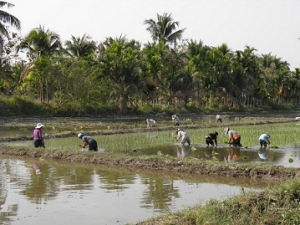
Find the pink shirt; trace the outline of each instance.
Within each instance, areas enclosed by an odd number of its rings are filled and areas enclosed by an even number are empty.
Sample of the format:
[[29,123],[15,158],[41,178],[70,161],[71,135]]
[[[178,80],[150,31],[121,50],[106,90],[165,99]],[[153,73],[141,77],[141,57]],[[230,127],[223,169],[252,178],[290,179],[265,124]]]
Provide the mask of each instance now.
[[42,134],[42,129],[36,128],[35,128],[33,132],[33,139],[35,140],[39,139],[43,139]]

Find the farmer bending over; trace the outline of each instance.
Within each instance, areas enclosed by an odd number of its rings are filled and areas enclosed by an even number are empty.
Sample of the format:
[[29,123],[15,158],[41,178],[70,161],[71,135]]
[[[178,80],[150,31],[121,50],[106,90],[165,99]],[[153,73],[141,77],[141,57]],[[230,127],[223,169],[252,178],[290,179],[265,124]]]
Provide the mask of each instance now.
[[89,150],[92,151],[98,151],[97,141],[95,140],[91,137],[87,135],[85,135],[81,133],[79,133],[78,136],[78,138],[82,140],[83,141],[83,145],[82,146],[80,145],[83,149],[84,148],[88,145],[89,146]]
[[241,135],[235,131],[234,130],[230,130],[230,128],[228,127],[224,129],[225,135],[226,133],[229,137],[229,140],[228,143],[230,147],[232,145],[236,147],[240,147],[242,146],[240,142],[241,140]]
[[218,146],[217,142],[218,132],[213,132],[215,133],[209,133],[209,134],[205,136],[205,139],[207,146],[212,145],[214,148],[214,143],[216,147],[217,146]]
[[191,144],[190,139],[187,133],[183,131],[179,128],[178,129],[176,132],[177,135],[176,140],[179,141],[177,140],[181,139],[181,144],[184,145],[186,143],[188,143],[189,146]]
[[178,116],[175,114],[173,116],[172,114],[172,119],[174,126],[179,126],[180,125],[180,121]]
[[268,133],[263,133],[265,134],[261,134],[258,140],[259,140],[260,146],[260,147],[265,146],[263,147],[267,147],[268,143],[270,146],[270,140],[269,142],[270,136]]

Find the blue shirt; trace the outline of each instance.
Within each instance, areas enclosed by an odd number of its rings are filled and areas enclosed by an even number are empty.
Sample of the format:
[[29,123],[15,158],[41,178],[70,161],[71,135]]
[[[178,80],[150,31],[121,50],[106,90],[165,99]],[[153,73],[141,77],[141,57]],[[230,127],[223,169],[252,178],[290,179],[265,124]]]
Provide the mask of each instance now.
[[85,135],[84,136],[83,135],[81,139],[87,143],[90,143],[91,140],[93,140],[93,138],[89,136]]
[[270,137],[268,134],[262,134],[261,136],[260,134],[259,140],[267,141]]

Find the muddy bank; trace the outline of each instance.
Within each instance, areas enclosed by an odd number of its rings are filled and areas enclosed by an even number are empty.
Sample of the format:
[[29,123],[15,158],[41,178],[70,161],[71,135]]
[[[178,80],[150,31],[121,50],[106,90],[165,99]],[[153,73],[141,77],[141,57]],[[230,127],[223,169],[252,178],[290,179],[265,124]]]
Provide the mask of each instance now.
[[104,165],[150,170],[164,171],[178,173],[185,173],[197,175],[203,174],[208,175],[223,176],[239,178],[256,179],[261,179],[280,182],[294,178],[300,177],[300,168],[287,168],[279,166],[266,166],[246,164],[242,164],[215,162],[208,162],[193,158],[189,159],[187,158],[182,161],[178,161],[178,158],[167,156],[141,156],[119,155],[112,154],[101,152],[92,152],[50,151],[43,149],[17,148],[9,147],[4,145],[0,145],[0,154],[12,156],[38,158],[56,160],[62,160],[79,163],[87,164]]

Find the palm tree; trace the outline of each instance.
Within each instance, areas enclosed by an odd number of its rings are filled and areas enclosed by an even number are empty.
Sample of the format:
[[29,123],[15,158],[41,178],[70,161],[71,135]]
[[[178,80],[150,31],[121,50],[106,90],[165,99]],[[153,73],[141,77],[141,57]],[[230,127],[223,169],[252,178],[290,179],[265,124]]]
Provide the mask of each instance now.
[[111,91],[111,97],[115,99],[115,103],[117,103],[121,113],[126,112],[128,103],[134,103],[130,102],[138,92],[138,86],[141,85],[140,78],[140,69],[139,65],[140,57],[140,43],[134,40],[128,40],[124,37],[114,38],[107,38],[99,47],[100,54],[99,60],[100,60],[103,73],[107,75],[107,79],[109,79]]
[[41,25],[39,28],[36,28],[30,31],[28,35],[23,39],[18,47],[18,50],[24,49],[27,50],[27,55],[30,61],[30,62],[23,71],[20,78],[20,82],[24,82],[26,77],[31,73],[33,78],[30,82],[31,85],[38,85],[39,94],[38,94],[40,101],[49,100],[49,90],[51,82],[51,64],[53,59],[52,57],[61,54],[61,43],[59,35],[49,30],[45,30]]
[[158,14],[157,15],[157,21],[156,21],[152,19],[146,20],[145,19],[144,24],[148,25],[147,29],[151,34],[153,41],[156,41],[166,43],[171,43],[176,44],[177,40],[181,39],[183,33],[185,29],[186,28],[177,30],[176,29],[179,25],[179,21],[174,21],[170,14],[166,14],[165,12],[162,16]]
[[36,28],[30,31],[28,35],[23,39],[18,47],[18,50],[24,49],[28,51],[27,55],[30,59],[30,61],[34,61],[39,57],[58,55],[61,53],[61,45],[60,36],[56,33],[49,30],[45,30],[44,27],[39,26],[41,27],[37,28]]
[[93,41],[89,41],[90,37],[85,34],[81,37],[77,37],[76,39],[73,35],[71,38],[71,40],[67,40],[65,43],[66,49],[67,54],[73,57],[84,57],[94,53],[97,47],[95,42]]
[[[3,36],[7,38],[9,38],[9,32],[7,26],[8,25],[12,26],[19,30],[21,29],[21,24],[19,20],[20,19],[18,19],[12,15],[2,10],[0,10],[0,56],[3,50],[4,39]],[[5,6],[9,8],[15,6],[12,4],[7,2],[1,1],[0,2],[0,8],[1,8]]]
[[258,97],[259,89],[259,80],[258,80],[260,73],[259,61],[257,56],[255,54],[256,49],[248,46],[245,46],[244,50],[239,50],[235,52],[233,63],[233,74],[234,91],[239,92],[240,100],[246,105],[250,105],[255,103]]

